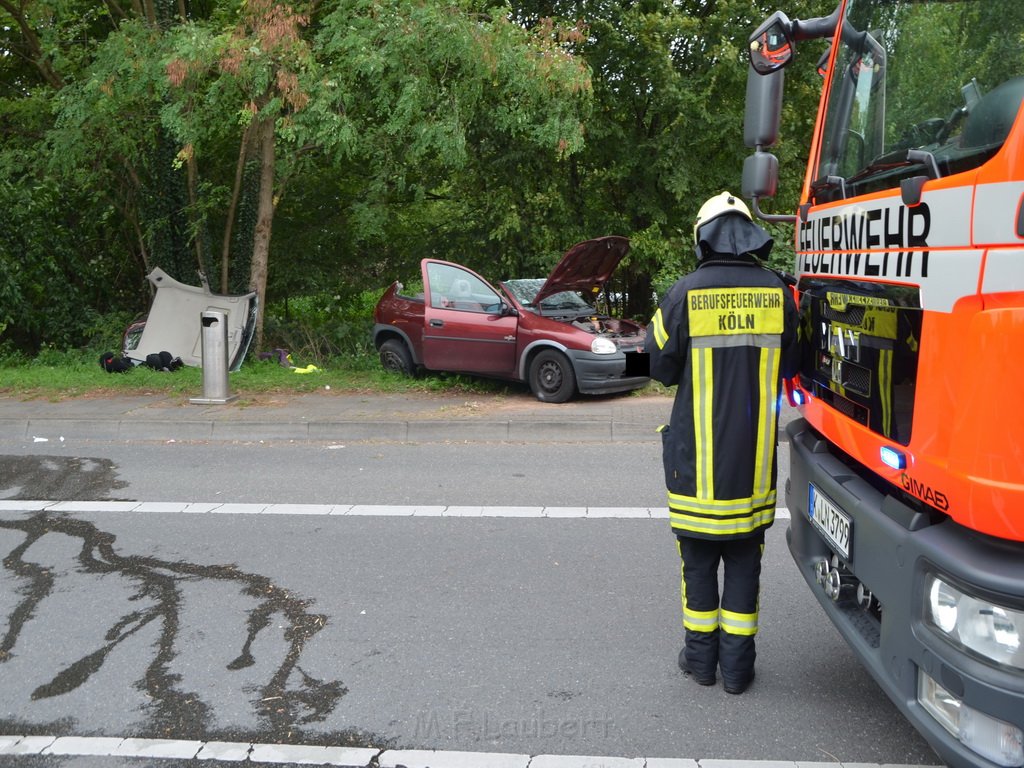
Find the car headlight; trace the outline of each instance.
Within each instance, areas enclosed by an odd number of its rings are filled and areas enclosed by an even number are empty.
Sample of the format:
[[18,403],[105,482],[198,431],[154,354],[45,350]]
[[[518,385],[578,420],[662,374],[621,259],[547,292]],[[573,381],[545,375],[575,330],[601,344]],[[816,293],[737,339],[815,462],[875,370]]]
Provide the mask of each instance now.
[[1024,632],[1024,612],[1001,605],[968,594],[933,575],[929,575],[925,582],[927,597],[925,620],[955,644],[1001,665],[1017,669],[1024,669],[1024,649],[1021,645],[1021,637]]
[[617,350],[616,344],[609,339],[605,337],[596,337],[591,344],[591,351],[596,354],[614,354]]

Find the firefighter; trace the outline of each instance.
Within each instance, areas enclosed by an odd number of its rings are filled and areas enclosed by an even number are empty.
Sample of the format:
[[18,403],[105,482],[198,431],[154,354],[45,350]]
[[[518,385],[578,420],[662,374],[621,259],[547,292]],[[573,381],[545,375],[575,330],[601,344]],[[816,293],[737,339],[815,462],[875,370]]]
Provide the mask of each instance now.
[[[781,378],[796,375],[798,314],[791,292],[778,275],[760,264],[773,247],[773,240],[754,220],[743,201],[725,192],[706,201],[699,211],[694,228],[698,267],[673,285],[648,326],[646,348],[650,354],[651,376],[666,385],[678,385],[669,424],[660,428],[671,525],[681,559],[681,587],[685,644],[678,657],[679,667],[701,685],[715,685],[718,667],[727,693],[741,694],[754,678],[755,638],[758,628],[759,582],[765,529],[773,523],[776,504],[776,450]],[[719,598],[718,564],[724,563],[724,582]]]

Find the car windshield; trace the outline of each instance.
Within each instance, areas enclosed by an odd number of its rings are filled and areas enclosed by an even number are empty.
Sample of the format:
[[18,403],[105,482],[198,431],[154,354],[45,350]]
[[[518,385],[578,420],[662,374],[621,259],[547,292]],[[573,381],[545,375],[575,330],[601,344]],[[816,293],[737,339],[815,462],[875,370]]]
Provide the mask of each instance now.
[[[593,309],[578,293],[571,291],[564,291],[542,299],[541,305],[541,313],[559,313],[568,312],[591,313]],[[525,307],[535,309],[534,299],[546,280],[542,279],[519,279],[506,281],[503,284],[517,300]]]
[[832,81],[814,190],[818,198],[833,199],[898,187],[901,179],[916,175],[945,176],[978,167],[998,151],[1016,115],[1024,89],[1024,57],[1020,53],[1019,31],[1024,23],[1024,2],[1011,0],[849,0],[837,57],[829,77]]

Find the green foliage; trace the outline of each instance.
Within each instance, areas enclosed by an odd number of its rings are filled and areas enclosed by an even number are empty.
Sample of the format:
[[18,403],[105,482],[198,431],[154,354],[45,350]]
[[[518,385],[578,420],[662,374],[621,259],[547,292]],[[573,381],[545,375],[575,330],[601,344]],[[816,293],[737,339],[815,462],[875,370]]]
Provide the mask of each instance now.
[[[387,261],[401,270],[418,262],[427,243],[433,255],[475,265],[506,261],[508,250],[520,257],[536,254],[537,215],[524,219],[518,214],[560,206],[561,193],[552,181],[554,172],[564,168],[565,158],[583,145],[582,119],[588,107],[589,70],[579,59],[571,57],[554,29],[527,30],[509,20],[507,10],[499,7],[484,12],[465,3],[363,2],[348,0],[336,3],[322,21],[318,37],[327,75],[352,133],[332,147],[336,164],[355,173],[340,178],[341,212],[349,245],[358,260]],[[558,252],[568,245],[560,236],[553,249],[549,238],[545,248]]]
[[318,294],[277,302],[268,308],[266,318],[266,346],[270,348],[285,348],[291,353],[295,365],[300,367],[312,363],[319,365],[333,359],[343,359],[353,361],[375,361],[375,352],[372,342],[372,311],[384,289],[346,294]]
[[118,351],[123,347],[125,330],[137,317],[134,313],[123,311],[113,311],[93,316],[90,323],[83,328],[83,337],[85,341],[85,346],[90,349],[101,348],[105,350]]
[[25,179],[0,183],[0,210],[4,210],[4,226],[0,227],[0,324],[7,325],[2,337],[28,351],[34,351],[46,344],[63,349],[80,345],[91,337],[101,317],[115,307],[121,308],[122,316],[132,314],[132,286],[123,278],[120,248],[106,240],[109,210],[90,204],[90,200],[53,184]]
[[[516,0],[506,5],[482,0],[324,0],[318,3],[220,0],[187,3],[184,21],[173,3],[96,3],[89,0],[25,0],[0,16],[0,90],[0,346],[30,355],[44,349],[118,348],[121,325],[147,308],[151,297],[144,275],[156,265],[188,284],[201,269],[219,290],[220,245],[230,222],[227,293],[248,291],[261,171],[251,129],[261,120],[274,121],[274,216],[266,296],[266,347],[287,346],[300,361],[374,360],[369,344],[370,313],[383,284],[418,274],[419,259],[428,256],[464,263],[492,279],[545,274],[576,241],[607,234],[630,236],[633,249],[614,279],[623,314],[644,319],[665,287],[693,265],[689,222],[705,197],[740,184],[746,35],[771,10],[758,0],[646,0],[622,4],[591,0]],[[782,171],[779,197],[766,208],[793,211],[820,86],[811,66],[824,44],[801,43],[800,62],[788,71],[782,142],[775,149]],[[792,19],[828,13],[833,0],[792,0],[785,9]],[[774,226],[776,264],[791,266],[792,229]],[[23,36],[14,12],[22,13],[39,38],[38,50]],[[242,174],[236,210],[229,214],[240,155]],[[921,65],[952,66],[932,56]],[[155,8],[155,25],[140,9]]]

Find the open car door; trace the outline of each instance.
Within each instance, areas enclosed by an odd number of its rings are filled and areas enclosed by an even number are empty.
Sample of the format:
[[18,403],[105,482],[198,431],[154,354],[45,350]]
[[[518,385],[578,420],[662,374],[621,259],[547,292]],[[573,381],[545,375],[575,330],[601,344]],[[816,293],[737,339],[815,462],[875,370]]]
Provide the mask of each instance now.
[[424,366],[429,369],[512,377],[515,368],[518,317],[508,313],[507,306],[497,291],[475,273],[452,263],[424,259],[421,264],[425,290],[425,309],[423,341]]

